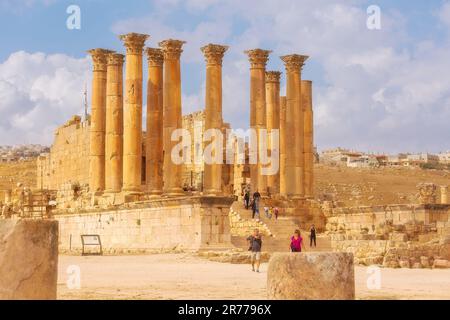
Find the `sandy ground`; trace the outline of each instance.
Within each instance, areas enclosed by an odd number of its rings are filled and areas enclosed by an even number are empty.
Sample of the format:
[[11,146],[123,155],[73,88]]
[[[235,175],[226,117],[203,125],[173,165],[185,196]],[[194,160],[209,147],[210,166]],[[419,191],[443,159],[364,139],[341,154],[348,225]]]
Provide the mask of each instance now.
[[[58,299],[266,299],[266,290],[267,264],[261,265],[261,273],[253,273],[248,265],[229,264],[214,262],[184,254],[160,254],[144,256],[105,256],[101,257],[59,256]],[[355,267],[356,293],[358,299],[450,299],[450,269],[444,270],[412,269],[381,269],[381,288],[369,290],[367,286],[367,268],[361,267]],[[73,276],[67,272],[79,268],[81,284],[79,289],[69,289],[67,282],[72,283]]]

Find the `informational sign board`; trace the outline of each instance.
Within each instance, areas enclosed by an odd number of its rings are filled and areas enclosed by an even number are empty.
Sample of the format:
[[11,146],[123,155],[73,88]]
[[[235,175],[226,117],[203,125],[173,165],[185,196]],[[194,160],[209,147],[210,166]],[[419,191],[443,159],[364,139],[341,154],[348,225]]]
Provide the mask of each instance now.
[[94,235],[88,234],[90,235],[81,235],[82,247],[82,255],[102,255],[102,246],[101,242],[100,235]]

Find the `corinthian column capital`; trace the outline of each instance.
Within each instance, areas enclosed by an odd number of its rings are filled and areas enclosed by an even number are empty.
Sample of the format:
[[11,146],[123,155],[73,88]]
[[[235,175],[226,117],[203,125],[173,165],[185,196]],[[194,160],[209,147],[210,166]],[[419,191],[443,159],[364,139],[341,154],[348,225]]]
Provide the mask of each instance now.
[[147,54],[147,59],[149,67],[150,66],[157,66],[161,67],[163,66],[164,56],[162,49],[158,48],[149,48],[149,47],[145,49],[145,53]]
[[124,45],[126,48],[126,54],[141,55],[142,51],[146,41],[149,37],[150,36],[146,34],[132,33],[127,33],[129,34],[120,35],[119,38],[123,41]]
[[106,71],[107,63],[107,58],[109,54],[115,52],[113,51],[105,49],[97,48],[96,49],[92,49],[87,51],[91,56],[93,61],[93,71]]
[[177,60],[179,59],[182,52],[183,52],[182,47],[186,42],[181,40],[168,39],[162,41],[158,43],[162,50],[164,55],[164,59],[169,60]]
[[251,68],[265,68],[267,62],[269,58],[269,54],[273,51],[269,50],[257,49],[251,49],[253,50],[248,50],[243,52],[248,55],[250,63],[251,63]]
[[265,79],[266,83],[270,82],[274,83],[278,83],[280,82],[280,78],[282,73],[279,71],[267,71],[265,74]]
[[293,55],[289,55],[281,56],[280,59],[284,62],[287,72],[296,71],[300,71],[305,63],[305,61],[310,57],[305,55],[291,54]]
[[209,65],[221,65],[223,59],[224,53],[228,50],[228,46],[213,44],[209,44],[202,47],[201,50],[205,57],[206,63]]
[[107,55],[107,64],[109,65],[113,65],[122,66],[124,61],[124,57],[126,57],[122,54],[112,52]]

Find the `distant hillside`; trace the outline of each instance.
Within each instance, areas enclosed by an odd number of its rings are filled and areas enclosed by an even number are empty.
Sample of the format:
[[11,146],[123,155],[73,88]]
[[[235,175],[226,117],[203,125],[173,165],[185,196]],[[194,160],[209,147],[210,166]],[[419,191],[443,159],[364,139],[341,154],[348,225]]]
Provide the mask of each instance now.
[[35,159],[24,161],[5,163],[0,163],[0,201],[4,201],[4,189],[11,189],[17,186],[17,183],[22,183],[24,186],[34,188],[36,187],[37,179],[37,163]]

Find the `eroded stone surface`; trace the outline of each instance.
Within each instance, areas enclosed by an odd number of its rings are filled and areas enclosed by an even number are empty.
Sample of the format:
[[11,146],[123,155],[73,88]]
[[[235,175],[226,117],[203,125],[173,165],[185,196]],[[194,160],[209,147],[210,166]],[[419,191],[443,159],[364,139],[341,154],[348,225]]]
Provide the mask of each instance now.
[[313,252],[315,253],[277,253],[272,256],[269,263],[267,290],[269,299],[292,300],[319,300],[324,299],[347,300],[355,298],[354,268],[353,263],[353,254],[345,253]]
[[16,220],[6,219],[0,221],[0,299],[56,299],[57,272],[58,258],[58,222],[49,220],[34,220],[28,219]]

